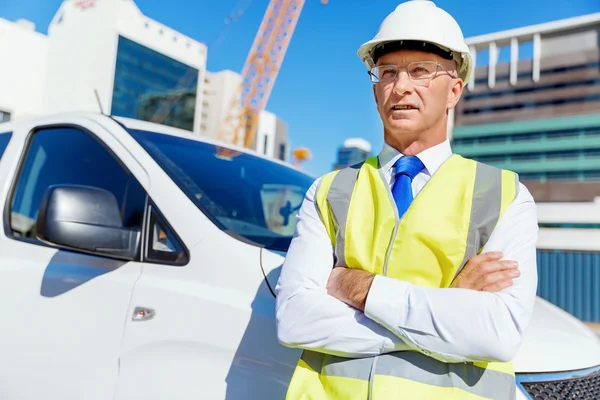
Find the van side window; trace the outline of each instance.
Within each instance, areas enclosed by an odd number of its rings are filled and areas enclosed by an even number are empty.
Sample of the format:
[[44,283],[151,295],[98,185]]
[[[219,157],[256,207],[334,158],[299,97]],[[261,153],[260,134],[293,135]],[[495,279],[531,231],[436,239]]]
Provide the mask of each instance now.
[[189,261],[188,254],[185,247],[164,218],[152,204],[149,209],[150,215],[146,256],[144,261],[149,262],[154,262],[163,264],[184,265]]
[[7,147],[9,142],[12,135],[13,134],[7,133],[0,133],[0,159],[1,159],[3,154]]
[[43,195],[49,186],[57,184],[71,184],[92,186],[110,191],[114,194],[121,209],[124,227],[142,229],[147,194],[140,184],[117,160],[102,143],[86,131],[71,127],[44,128],[36,131],[30,139],[26,155],[21,167],[11,201],[10,225],[14,236],[36,240],[35,225]]

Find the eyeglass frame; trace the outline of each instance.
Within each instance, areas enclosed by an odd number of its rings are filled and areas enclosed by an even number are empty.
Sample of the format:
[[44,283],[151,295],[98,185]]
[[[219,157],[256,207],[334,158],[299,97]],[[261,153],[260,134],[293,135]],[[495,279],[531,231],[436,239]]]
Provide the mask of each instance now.
[[[412,81],[424,81],[428,80],[429,82],[437,77],[439,70],[440,66],[448,75],[454,79],[459,78],[450,73],[441,63],[434,61],[428,60],[426,61],[420,61],[412,62],[404,66],[400,66],[393,64],[385,64],[372,67],[367,73],[371,78],[371,83],[390,83],[398,79],[400,69],[406,69],[408,77]],[[433,64],[437,65],[435,71],[432,76],[424,78],[413,78],[409,71],[409,67],[414,64],[424,64],[422,63]],[[383,67],[392,67],[397,70],[396,76],[392,80],[388,80],[382,81],[381,80],[375,81],[372,79],[376,79],[372,71],[376,68],[381,68]]]

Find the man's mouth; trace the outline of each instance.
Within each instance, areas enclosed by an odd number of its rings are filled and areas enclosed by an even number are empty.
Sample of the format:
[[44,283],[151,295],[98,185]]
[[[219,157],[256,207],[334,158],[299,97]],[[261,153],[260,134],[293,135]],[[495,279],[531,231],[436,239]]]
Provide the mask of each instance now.
[[419,109],[416,106],[408,104],[404,104],[400,105],[396,105],[392,106],[391,110],[415,110]]

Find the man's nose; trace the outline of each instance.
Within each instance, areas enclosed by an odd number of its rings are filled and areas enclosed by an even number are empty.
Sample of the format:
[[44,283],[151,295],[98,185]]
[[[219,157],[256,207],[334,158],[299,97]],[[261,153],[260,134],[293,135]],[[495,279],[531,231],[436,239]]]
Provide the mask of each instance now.
[[404,95],[404,94],[412,92],[414,87],[412,81],[409,76],[406,70],[402,69],[398,71],[394,87],[394,92],[400,95]]

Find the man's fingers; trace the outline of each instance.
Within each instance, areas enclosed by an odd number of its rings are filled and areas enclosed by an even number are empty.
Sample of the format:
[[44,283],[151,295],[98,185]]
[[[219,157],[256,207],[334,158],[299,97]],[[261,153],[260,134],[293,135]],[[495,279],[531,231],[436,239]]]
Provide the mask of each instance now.
[[498,292],[512,286],[513,282],[513,279],[506,279],[499,281],[485,287],[481,289],[481,291],[490,292]]
[[484,263],[478,264],[475,263],[465,267],[461,273],[462,277],[470,281],[475,281],[481,276],[499,271],[505,270],[514,269],[518,268],[518,264],[514,261],[510,260],[500,260],[496,261],[489,261]]
[[473,257],[469,260],[469,263],[478,264],[484,263],[487,262],[500,260],[503,256],[503,253],[499,252],[485,252],[487,253],[482,253]]
[[476,269],[487,263],[497,261],[501,259],[503,255],[501,252],[488,252],[486,253],[482,253],[471,258],[469,260],[466,264],[463,270],[465,274],[469,274],[471,270]]
[[510,260],[502,260],[498,261],[488,262],[481,266],[481,274],[487,274],[492,273],[498,271],[516,269],[518,268],[518,263],[514,261]]
[[475,287],[479,290],[484,290],[484,288],[493,288],[500,282],[510,281],[510,284],[512,284],[512,280],[520,276],[520,271],[515,268],[513,269],[507,269],[498,271],[483,275],[475,282]]
[[514,279],[520,275],[517,262],[510,260],[501,260],[502,253],[496,252],[491,252],[478,255],[471,258],[465,267],[453,282],[451,287],[460,288],[465,288],[473,290],[481,290],[489,285],[492,290],[497,290],[497,287],[492,287],[496,282],[507,279]]

